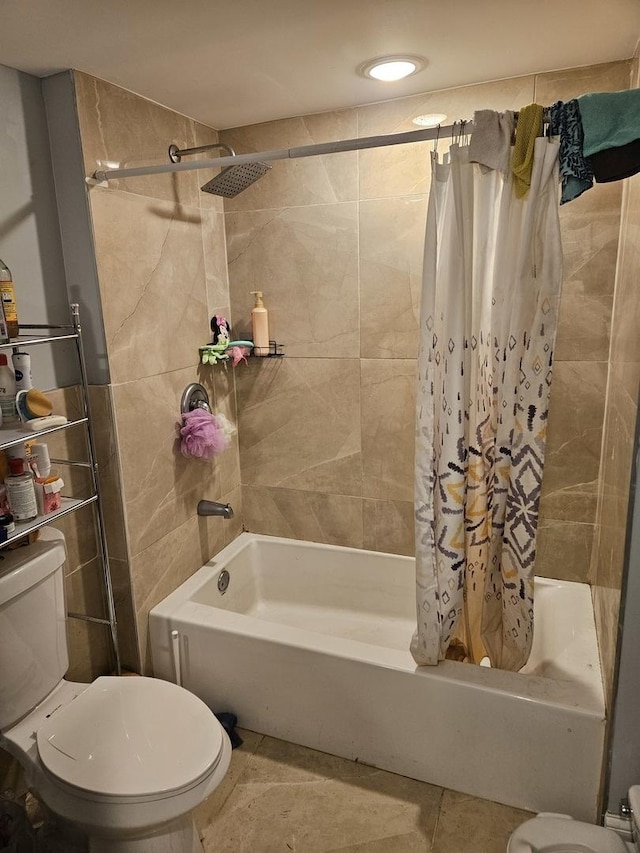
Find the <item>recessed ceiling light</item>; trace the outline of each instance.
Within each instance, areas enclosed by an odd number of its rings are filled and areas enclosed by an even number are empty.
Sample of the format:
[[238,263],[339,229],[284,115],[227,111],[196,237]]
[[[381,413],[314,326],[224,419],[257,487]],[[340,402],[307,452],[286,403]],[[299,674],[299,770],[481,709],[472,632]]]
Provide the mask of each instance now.
[[421,70],[425,66],[425,61],[416,56],[388,56],[369,61],[361,67],[361,73],[365,76],[378,80],[388,82],[396,81],[409,76]]
[[411,121],[416,125],[429,128],[436,127],[441,124],[446,120],[447,116],[446,114],[425,114],[414,117]]

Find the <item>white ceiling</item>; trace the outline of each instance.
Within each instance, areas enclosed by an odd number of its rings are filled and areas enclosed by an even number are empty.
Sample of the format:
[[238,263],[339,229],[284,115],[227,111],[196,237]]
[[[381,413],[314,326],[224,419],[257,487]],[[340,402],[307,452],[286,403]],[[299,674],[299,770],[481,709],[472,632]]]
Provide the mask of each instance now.
[[[0,0],[0,63],[41,77],[73,67],[121,86],[218,129],[361,104],[464,84],[629,58],[634,52],[640,31],[640,0],[451,0],[437,3],[431,0],[165,0]],[[416,54],[427,59],[426,69],[404,81],[387,84],[359,77],[356,69],[369,58],[398,53]]]

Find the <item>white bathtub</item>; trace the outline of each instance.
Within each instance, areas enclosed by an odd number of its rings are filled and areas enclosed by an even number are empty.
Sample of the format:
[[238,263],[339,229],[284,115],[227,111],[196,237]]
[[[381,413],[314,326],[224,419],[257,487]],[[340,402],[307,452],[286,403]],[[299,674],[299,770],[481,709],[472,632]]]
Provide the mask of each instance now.
[[[596,820],[605,728],[604,702],[589,586],[544,579],[536,580],[535,636],[531,661],[517,674],[447,660],[436,667],[416,667],[408,649],[415,622],[414,563],[412,558],[244,533],[150,612],[150,634],[155,675],[176,681],[176,657],[170,634],[176,630],[182,683],[217,711],[234,711],[243,727],[472,795],[531,810],[564,812],[583,820]],[[221,595],[216,584],[223,568],[230,573],[229,589]]]

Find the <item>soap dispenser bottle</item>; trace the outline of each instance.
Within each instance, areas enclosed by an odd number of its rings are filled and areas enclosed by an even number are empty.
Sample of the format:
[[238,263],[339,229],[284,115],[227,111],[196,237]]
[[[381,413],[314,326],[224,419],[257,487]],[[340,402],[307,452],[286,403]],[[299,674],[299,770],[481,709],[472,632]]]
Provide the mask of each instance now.
[[261,291],[255,291],[250,293],[255,296],[255,305],[251,313],[252,321],[253,342],[254,344],[253,354],[257,356],[265,356],[269,355],[270,348],[269,343],[268,312],[262,300],[263,294]]

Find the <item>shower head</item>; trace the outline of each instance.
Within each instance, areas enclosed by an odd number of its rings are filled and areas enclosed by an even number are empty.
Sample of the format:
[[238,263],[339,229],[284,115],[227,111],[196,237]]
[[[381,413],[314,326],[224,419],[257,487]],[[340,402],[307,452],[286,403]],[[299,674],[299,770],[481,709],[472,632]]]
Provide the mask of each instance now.
[[[201,187],[201,191],[230,198],[234,197],[260,178],[272,167],[268,164],[256,162],[254,163],[243,163],[226,167],[216,176]],[[180,150],[175,144],[169,145],[169,157],[172,163],[180,163],[182,156],[194,154],[217,148],[226,149],[230,156],[236,156],[233,148],[223,143],[216,143],[203,146]]]
[[272,166],[259,162],[254,163],[244,163],[224,168],[220,173],[201,187],[202,191],[216,195],[233,198],[264,175]]

